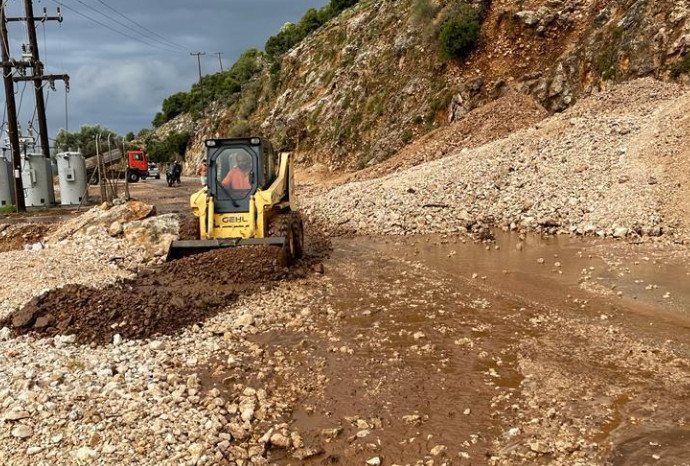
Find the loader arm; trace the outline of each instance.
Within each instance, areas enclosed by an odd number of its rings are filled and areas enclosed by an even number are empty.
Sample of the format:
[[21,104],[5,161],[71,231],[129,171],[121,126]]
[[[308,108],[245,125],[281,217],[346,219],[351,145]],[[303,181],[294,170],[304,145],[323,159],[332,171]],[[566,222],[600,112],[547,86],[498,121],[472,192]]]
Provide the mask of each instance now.
[[281,153],[279,170],[275,180],[267,190],[258,190],[254,197],[254,203],[256,207],[257,221],[257,236],[262,238],[266,237],[268,220],[267,215],[270,210],[275,206],[286,208],[290,206],[292,201],[291,197],[291,187],[293,184],[293,175],[291,167],[291,153]]

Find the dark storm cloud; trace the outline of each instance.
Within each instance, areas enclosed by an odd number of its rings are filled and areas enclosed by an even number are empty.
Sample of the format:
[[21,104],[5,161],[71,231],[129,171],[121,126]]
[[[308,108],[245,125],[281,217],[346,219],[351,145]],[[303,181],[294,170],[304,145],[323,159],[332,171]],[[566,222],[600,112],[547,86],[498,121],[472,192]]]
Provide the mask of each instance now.
[[[84,124],[100,123],[120,133],[148,127],[164,98],[173,93],[188,89],[198,77],[195,57],[189,56],[189,51],[203,50],[209,53],[203,60],[204,73],[216,72],[219,68],[218,58],[211,53],[224,52],[224,65],[229,66],[242,52],[251,47],[263,48],[267,38],[278,31],[286,21],[296,22],[309,7],[321,7],[328,0],[172,0],[161,1],[141,0],[102,0],[108,5],[171,41],[186,46],[187,51],[167,51],[165,46],[95,0],[81,1],[131,27],[126,29],[74,0],[59,0],[66,6],[122,31],[126,36],[117,34],[81,16],[67,8],[63,9],[64,22],[38,25],[38,35],[43,59],[51,73],[70,73],[72,90],[69,96],[69,123],[71,131]],[[50,93],[48,104],[49,126],[52,134],[65,125],[64,85],[57,83],[57,93]],[[26,33],[19,24],[11,24],[10,31],[13,56],[19,58],[21,43],[26,41]],[[33,95],[30,85],[24,93],[23,108],[20,117],[23,128],[32,117]],[[45,7],[53,13],[58,4],[53,0],[34,0],[37,15]],[[21,15],[22,1],[10,0],[8,4],[8,16]],[[18,89],[18,98],[23,94],[21,84]]]

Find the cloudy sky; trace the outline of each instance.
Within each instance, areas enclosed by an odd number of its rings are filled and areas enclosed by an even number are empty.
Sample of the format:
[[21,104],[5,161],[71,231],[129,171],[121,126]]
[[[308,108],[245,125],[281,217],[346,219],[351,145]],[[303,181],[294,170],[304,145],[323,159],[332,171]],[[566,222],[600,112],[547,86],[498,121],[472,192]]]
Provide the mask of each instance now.
[[[220,65],[215,52],[223,52],[224,65],[228,68],[245,49],[252,47],[262,48],[267,38],[276,33],[286,21],[296,22],[309,7],[322,7],[328,0],[34,0],[35,15],[41,15],[44,7],[53,15],[60,2],[63,6],[64,23],[48,23],[37,27],[42,57],[49,73],[71,75],[71,91],[68,97],[69,129],[74,130],[84,124],[100,123],[122,134],[149,126],[163,99],[173,93],[188,89],[198,77],[196,58],[189,55],[190,51],[205,51],[209,54],[201,59],[204,74],[218,71]],[[64,85],[57,83],[57,92],[51,92],[48,101],[48,124],[52,136],[66,124]],[[27,41],[23,23],[11,23],[9,32],[13,58],[21,58],[21,43]],[[30,84],[24,93],[20,121],[24,128],[31,119],[34,106],[33,93]],[[22,0],[8,0],[8,17],[22,15]],[[17,88],[17,103],[21,100],[23,84]]]

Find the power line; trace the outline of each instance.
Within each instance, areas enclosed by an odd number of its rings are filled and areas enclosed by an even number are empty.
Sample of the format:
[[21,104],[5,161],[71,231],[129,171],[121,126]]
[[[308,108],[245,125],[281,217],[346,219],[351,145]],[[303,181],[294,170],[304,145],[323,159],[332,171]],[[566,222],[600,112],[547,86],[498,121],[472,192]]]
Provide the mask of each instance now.
[[112,27],[109,25],[97,19],[83,13],[76,9],[69,6],[58,0],[51,0],[56,4],[80,16],[105,28],[111,31],[128,39],[132,39],[137,41],[145,45],[164,51],[174,53],[183,53],[178,51],[165,48],[158,46],[158,45],[147,42],[136,36],[132,36]]
[[[73,0],[98,14],[102,16],[108,20],[113,22],[126,29],[136,34],[140,34],[140,31],[132,29],[131,27],[124,23],[106,14],[85,2],[81,0]],[[174,49],[176,46],[171,46],[165,42],[160,41],[159,39],[145,37],[141,39],[147,42],[153,41],[158,43],[167,48]],[[185,53],[188,50],[184,49]],[[152,42],[151,45],[155,45]]]
[[[135,34],[139,34],[139,31],[134,30],[129,26],[114,18],[106,14],[81,0],[73,0],[100,15],[108,20],[113,22],[124,28],[129,31]],[[152,40],[161,44],[163,48],[169,51],[174,52],[180,52],[171,47],[167,44],[156,39],[151,39],[143,37],[135,36],[135,38],[141,42],[154,47],[161,48],[162,47],[155,43],[150,41]]]
[[118,15],[136,26],[161,39],[167,44],[172,45],[185,51],[189,51],[189,48],[185,46],[173,41],[166,37],[152,30],[132,19],[127,16],[109,5],[102,0],[96,0],[101,4]]

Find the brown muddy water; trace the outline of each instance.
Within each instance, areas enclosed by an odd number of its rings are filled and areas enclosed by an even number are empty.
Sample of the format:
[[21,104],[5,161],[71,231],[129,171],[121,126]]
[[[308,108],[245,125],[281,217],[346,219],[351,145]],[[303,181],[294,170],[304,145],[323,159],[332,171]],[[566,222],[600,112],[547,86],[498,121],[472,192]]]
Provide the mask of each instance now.
[[[299,400],[292,414],[292,428],[301,432],[308,446],[317,446],[323,453],[299,464],[360,464],[378,457],[383,464],[504,464],[659,464],[689,465],[690,377],[687,348],[690,341],[690,272],[687,251],[563,237],[545,238],[498,234],[496,244],[477,244],[464,237],[363,238],[335,240],[332,257],[326,262],[326,274],[310,305],[322,318],[296,364],[300,377],[322,381],[320,388]],[[270,351],[287,351],[304,337],[288,330],[256,336],[255,341]],[[280,464],[298,464],[288,454],[273,451],[269,459]]]

